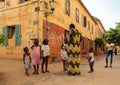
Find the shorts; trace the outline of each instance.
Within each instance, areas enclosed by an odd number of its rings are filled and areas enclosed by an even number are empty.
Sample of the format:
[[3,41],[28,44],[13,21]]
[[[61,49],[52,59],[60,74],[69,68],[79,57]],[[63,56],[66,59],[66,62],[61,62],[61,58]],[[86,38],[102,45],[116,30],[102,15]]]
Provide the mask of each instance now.
[[89,65],[92,66],[94,65],[94,60],[93,62],[89,62]]

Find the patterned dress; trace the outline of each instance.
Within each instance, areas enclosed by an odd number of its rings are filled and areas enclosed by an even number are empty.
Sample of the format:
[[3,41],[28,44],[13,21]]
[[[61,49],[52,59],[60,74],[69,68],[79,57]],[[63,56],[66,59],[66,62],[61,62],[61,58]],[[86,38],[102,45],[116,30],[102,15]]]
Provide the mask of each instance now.
[[32,58],[32,63],[33,65],[37,65],[40,64],[40,46],[35,46],[33,47]]
[[80,75],[81,74],[80,71],[80,67],[79,69],[80,63],[80,36],[81,36],[77,29],[73,29],[74,34],[72,35],[73,41],[74,42],[70,42],[69,40],[68,47],[68,65],[67,72],[68,70],[68,75]]

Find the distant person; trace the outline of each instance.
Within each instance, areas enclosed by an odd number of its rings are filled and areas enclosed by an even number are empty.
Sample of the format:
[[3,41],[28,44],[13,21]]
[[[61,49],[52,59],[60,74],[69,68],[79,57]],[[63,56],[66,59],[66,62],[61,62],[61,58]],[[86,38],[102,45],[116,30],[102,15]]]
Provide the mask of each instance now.
[[115,46],[115,44],[113,44],[111,39],[109,39],[107,44],[106,45],[106,53],[107,51],[106,58],[106,63],[105,68],[108,68],[108,59],[110,55],[110,68],[112,68],[113,56],[113,50]]
[[69,39],[67,39],[68,41],[68,47],[67,51],[68,57],[68,68],[67,69],[68,75],[72,75],[72,76],[76,75],[80,75],[81,74],[80,69],[80,44],[82,37],[79,31],[76,29],[74,24],[70,24],[69,27],[70,31],[69,32]]
[[117,48],[115,48],[114,53],[115,51],[115,55],[117,55]]
[[35,39],[34,41],[34,45],[31,47],[32,51],[32,62],[34,70],[33,74],[37,74],[38,75],[39,74],[38,70],[39,72],[39,67],[41,55],[41,51],[40,53],[41,50],[38,39]]
[[66,71],[67,69],[67,60],[68,56],[67,53],[66,44],[62,44],[61,49],[61,60],[63,63],[63,70]]
[[29,74],[28,70],[31,68],[31,55],[30,55],[28,47],[24,47],[26,48],[23,48],[24,53],[23,56],[23,62],[25,66],[25,70],[26,72],[25,73],[27,77]]
[[[42,50],[42,67],[41,65],[42,69],[42,73],[49,72],[48,69],[48,60],[50,56],[50,48],[48,44],[49,40],[48,39],[44,39],[43,41]],[[44,64],[45,66],[45,71],[44,68]]]
[[90,71],[87,73],[91,73],[94,72],[94,68],[93,67],[94,63],[94,59],[93,48],[90,48],[89,51],[89,56],[88,63],[89,61]]

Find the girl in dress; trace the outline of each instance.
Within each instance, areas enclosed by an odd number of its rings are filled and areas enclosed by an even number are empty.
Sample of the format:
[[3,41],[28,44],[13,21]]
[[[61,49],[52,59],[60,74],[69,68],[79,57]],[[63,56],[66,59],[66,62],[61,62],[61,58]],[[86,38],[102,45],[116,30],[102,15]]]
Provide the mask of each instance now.
[[34,42],[34,44],[31,48],[33,52],[32,53],[32,62],[34,70],[33,74],[39,74],[38,69],[39,71],[40,58],[40,50],[41,52],[39,43],[38,39],[35,39]]
[[27,77],[29,75],[28,70],[30,69],[31,65],[31,58],[28,47],[26,47],[22,50],[24,50],[23,59],[23,64],[24,62],[26,72],[25,73]]
[[66,71],[67,69],[67,59],[68,55],[67,57],[67,52],[66,48],[64,44],[62,44],[61,49],[61,61],[63,61],[63,70]]

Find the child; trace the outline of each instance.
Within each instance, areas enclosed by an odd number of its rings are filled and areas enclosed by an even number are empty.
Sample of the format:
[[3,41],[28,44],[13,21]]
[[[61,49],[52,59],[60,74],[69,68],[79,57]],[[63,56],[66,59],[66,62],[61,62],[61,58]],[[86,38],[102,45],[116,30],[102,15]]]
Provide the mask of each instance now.
[[41,52],[39,43],[38,39],[35,39],[34,41],[34,45],[30,48],[33,50],[32,55],[32,62],[34,70],[33,74],[37,74],[38,75],[39,74],[38,69],[39,71],[40,58],[40,50]]
[[[44,39],[43,41],[42,50],[42,61],[43,59],[42,64],[42,73],[49,72],[48,69],[48,60],[50,56],[50,48],[48,44],[49,40],[48,42],[48,39]],[[44,69],[44,63],[45,65],[45,72]]]
[[64,44],[62,44],[61,49],[61,61],[63,61],[63,70],[66,71],[67,69],[67,50]]
[[89,51],[89,58],[88,63],[89,61],[90,71],[88,73],[94,72],[93,66],[94,64],[94,59],[93,48],[90,48]]
[[25,73],[27,77],[29,75],[28,70],[30,69],[31,65],[31,57],[29,51],[30,50],[26,47],[22,50],[24,50],[23,59],[23,60],[25,67],[26,72]]

